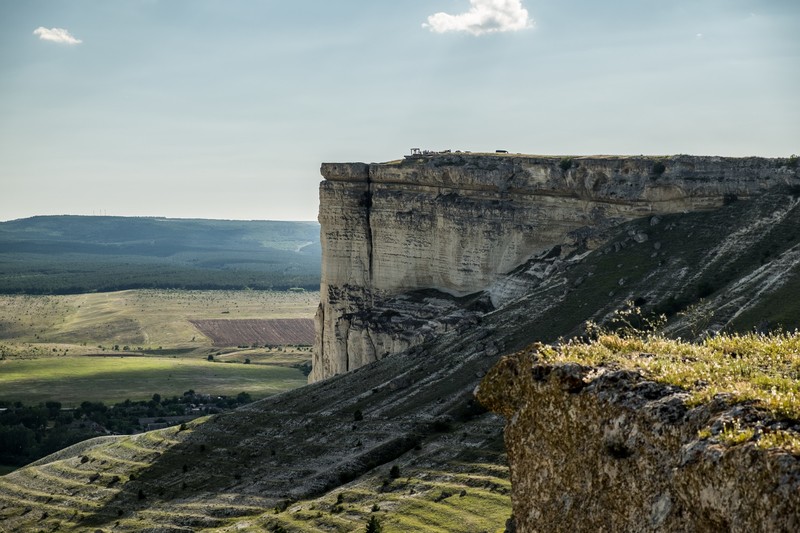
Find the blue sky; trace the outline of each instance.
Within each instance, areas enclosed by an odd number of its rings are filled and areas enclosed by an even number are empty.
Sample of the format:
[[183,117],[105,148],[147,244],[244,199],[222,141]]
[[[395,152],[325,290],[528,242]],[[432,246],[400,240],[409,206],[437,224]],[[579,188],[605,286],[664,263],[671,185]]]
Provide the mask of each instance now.
[[800,2],[793,0],[626,0],[607,2],[576,0],[281,1],[273,0],[0,0],[0,221],[40,214],[94,214],[212,218],[315,220],[321,161],[383,161],[399,158],[411,147],[553,154],[675,154],[787,156],[800,150]]

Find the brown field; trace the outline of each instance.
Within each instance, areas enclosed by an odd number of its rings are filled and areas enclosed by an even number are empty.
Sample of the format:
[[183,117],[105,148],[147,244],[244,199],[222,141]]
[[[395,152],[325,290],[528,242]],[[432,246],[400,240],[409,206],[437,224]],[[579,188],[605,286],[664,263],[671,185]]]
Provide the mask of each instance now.
[[297,318],[293,319],[225,319],[189,320],[192,324],[213,341],[215,346],[266,345],[312,345],[314,341],[314,323],[312,319]]

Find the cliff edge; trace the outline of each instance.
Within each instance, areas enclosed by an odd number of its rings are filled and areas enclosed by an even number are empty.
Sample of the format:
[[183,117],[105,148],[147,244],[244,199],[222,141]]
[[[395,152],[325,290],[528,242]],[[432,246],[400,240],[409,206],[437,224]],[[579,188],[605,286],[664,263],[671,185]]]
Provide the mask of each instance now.
[[331,377],[421,344],[451,330],[468,327],[484,312],[502,307],[526,292],[527,284],[512,274],[525,263],[556,248],[561,257],[593,250],[608,237],[607,232],[625,221],[648,216],[708,210],[796,180],[796,170],[774,159],[679,156],[663,157],[627,156],[567,157],[452,153],[429,155],[380,164],[328,163],[321,166],[320,212],[322,256],[321,301],[316,318],[316,337],[311,382]]

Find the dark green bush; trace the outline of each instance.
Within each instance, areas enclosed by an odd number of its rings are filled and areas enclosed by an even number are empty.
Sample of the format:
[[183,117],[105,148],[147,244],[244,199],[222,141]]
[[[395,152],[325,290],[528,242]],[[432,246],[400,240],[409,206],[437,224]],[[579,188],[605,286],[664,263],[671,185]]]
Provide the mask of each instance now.
[[368,522],[366,528],[366,533],[381,533],[383,530],[380,522],[377,517],[373,515]]

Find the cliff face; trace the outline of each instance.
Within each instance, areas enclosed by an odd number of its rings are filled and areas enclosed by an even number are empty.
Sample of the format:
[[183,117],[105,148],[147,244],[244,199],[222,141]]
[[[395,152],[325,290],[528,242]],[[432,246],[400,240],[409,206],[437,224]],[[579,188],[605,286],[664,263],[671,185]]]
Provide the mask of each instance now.
[[[311,382],[345,372],[420,343],[454,327],[468,327],[471,319],[489,306],[497,308],[522,293],[505,276],[529,260],[559,245],[561,255],[595,248],[607,230],[627,220],[659,214],[711,209],[737,198],[746,198],[794,177],[794,171],[769,159],[675,156],[667,158],[627,157],[594,157],[566,158],[484,154],[440,154],[381,164],[323,164],[320,203],[322,262],[321,302],[316,319],[317,334]],[[454,299],[485,290],[489,301],[465,303]],[[401,295],[421,289],[436,289],[437,295],[420,295],[409,302]]]

